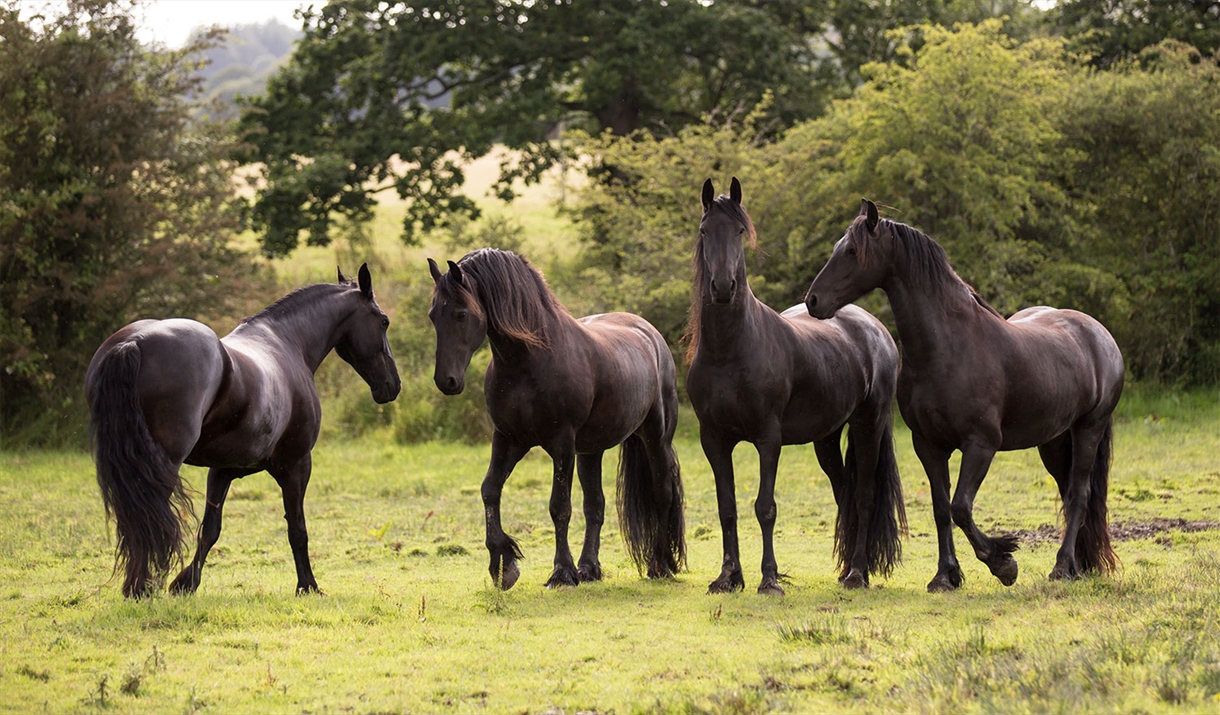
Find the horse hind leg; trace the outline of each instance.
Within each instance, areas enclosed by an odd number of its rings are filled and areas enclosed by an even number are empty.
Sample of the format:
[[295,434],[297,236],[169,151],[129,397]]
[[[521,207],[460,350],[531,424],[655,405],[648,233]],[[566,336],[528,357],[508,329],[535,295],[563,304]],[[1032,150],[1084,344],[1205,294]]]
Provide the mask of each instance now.
[[578,578],[581,583],[602,580],[602,572],[599,559],[600,543],[600,533],[604,522],[605,500],[602,482],[602,474],[603,452],[592,454],[578,454],[576,464],[576,468],[583,495],[583,508],[585,519],[585,538],[577,569]]
[[[839,570],[838,582],[843,583],[851,571],[851,555],[855,549],[856,526],[855,521],[855,501],[854,490],[841,449],[842,428],[825,438],[814,442],[815,454],[821,468],[830,481],[837,509],[834,530],[834,551]],[[848,453],[848,461],[854,460],[854,449],[849,444]]]
[[1072,427],[1070,443],[1070,468],[1065,486],[1062,490],[1065,521],[1064,537],[1056,559],[1056,564],[1049,576],[1052,580],[1075,578],[1084,573],[1096,570],[1106,573],[1116,568],[1116,558],[1111,547],[1108,531],[1106,502],[1108,489],[1108,476],[1111,451],[1112,428],[1108,417],[1105,421],[1089,425]]
[[182,570],[170,585],[169,589],[172,594],[190,594],[196,591],[201,581],[202,570],[208,554],[218,539],[221,531],[223,506],[233,480],[246,476],[252,472],[248,470],[233,470],[214,468],[208,472],[205,510],[199,529],[196,551],[192,562]]

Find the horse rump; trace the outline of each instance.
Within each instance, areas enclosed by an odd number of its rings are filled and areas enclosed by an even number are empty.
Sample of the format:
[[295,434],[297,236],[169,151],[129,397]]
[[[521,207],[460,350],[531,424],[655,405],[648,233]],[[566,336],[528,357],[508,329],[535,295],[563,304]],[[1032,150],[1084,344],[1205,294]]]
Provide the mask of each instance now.
[[617,483],[617,495],[619,524],[629,555],[640,570],[647,569],[648,577],[669,576],[675,574],[684,566],[686,558],[683,488],[677,456],[671,444],[664,444],[668,474],[654,475],[643,438],[632,434],[621,446]]
[[877,464],[873,475],[858,475],[857,445],[856,428],[849,428],[847,449],[844,460],[845,486],[839,505],[836,521],[834,550],[842,577],[846,577],[851,567],[851,558],[856,546],[859,518],[855,495],[862,478],[871,478],[873,488],[873,500],[868,524],[866,551],[869,573],[888,577],[901,561],[902,551],[901,538],[907,531],[907,522],[895,452],[892,422],[886,420],[878,445]]
[[116,526],[116,573],[121,567],[126,571],[122,591],[126,597],[139,598],[149,594],[175,562],[181,560],[185,537],[184,520],[193,517],[192,505],[176,466],[152,436],[145,419],[136,387],[141,358],[138,344],[129,340],[114,346],[101,356],[91,371],[87,386],[90,409],[89,431],[98,482],[108,519],[113,516]]

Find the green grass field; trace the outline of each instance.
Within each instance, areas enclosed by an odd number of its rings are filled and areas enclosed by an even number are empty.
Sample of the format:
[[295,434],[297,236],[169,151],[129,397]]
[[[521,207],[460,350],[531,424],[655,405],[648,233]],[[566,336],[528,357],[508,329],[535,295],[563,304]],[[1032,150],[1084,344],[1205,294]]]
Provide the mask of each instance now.
[[[438,443],[403,448],[381,433],[350,442],[327,436],[315,451],[314,477],[306,504],[315,574],[326,596],[298,597],[277,487],[265,473],[236,483],[225,511],[225,528],[196,595],[125,602],[111,573],[113,536],[106,523],[88,455],[70,452],[0,453],[0,710],[16,712],[556,712],[1065,711],[1220,712],[1220,424],[1216,394],[1171,395],[1129,389],[1118,424],[1110,509],[1120,540],[1121,572],[1068,583],[1046,581],[1056,551],[1057,493],[1033,451],[1000,455],[981,491],[975,514],[987,530],[1025,530],[1018,584],[1004,589],[971,554],[960,532],[956,540],[968,581],[958,593],[931,595],[923,591],[936,566],[928,490],[903,428],[896,433],[910,524],[903,567],[868,591],[848,592],[837,586],[831,552],[832,498],[809,447],[785,448],[778,484],[777,558],[791,579],[784,597],[757,596],[759,537],[751,506],[758,461],[749,446],[738,449],[738,503],[748,591],[723,597],[704,594],[719,570],[721,547],[711,472],[697,445],[692,414],[684,413],[679,449],[686,486],[690,567],[676,579],[650,583],[632,569],[611,518],[603,534],[604,582],[548,592],[553,533],[547,510],[551,462],[537,450],[521,463],[504,493],[504,523],[526,551],[521,582],[509,593],[495,591],[486,570],[479,486],[489,448]],[[184,473],[198,489],[204,472],[190,468]],[[571,533],[584,529],[578,506]]]

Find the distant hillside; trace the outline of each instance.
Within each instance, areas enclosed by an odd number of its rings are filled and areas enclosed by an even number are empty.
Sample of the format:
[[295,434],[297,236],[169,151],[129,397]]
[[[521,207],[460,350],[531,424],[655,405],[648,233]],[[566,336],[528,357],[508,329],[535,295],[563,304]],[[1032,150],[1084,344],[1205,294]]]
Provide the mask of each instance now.
[[210,63],[198,72],[204,80],[202,96],[206,103],[216,99],[223,103],[225,112],[233,112],[233,100],[238,95],[257,95],[263,93],[266,79],[290,57],[295,42],[300,36],[301,32],[274,19],[262,23],[238,25],[233,26],[222,41],[205,54]]

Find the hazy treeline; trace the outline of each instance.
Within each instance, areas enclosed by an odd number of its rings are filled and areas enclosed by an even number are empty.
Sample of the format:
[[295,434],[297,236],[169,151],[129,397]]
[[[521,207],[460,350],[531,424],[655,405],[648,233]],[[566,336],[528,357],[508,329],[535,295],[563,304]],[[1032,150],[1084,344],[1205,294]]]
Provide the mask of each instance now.
[[[266,94],[243,102],[231,123],[197,111],[206,85],[223,98],[272,65],[278,46],[292,39],[272,25],[218,51],[212,34],[176,51],[140,46],[125,2],[72,0],[63,15],[38,21],[14,5],[0,7],[0,423],[7,444],[21,427],[30,441],[53,441],[79,419],[82,368],[105,335],[134,317],[194,316],[226,326],[275,296],[264,262],[235,248],[238,233],[254,227],[263,255],[286,255],[300,243],[326,244],[338,224],[357,227],[372,217],[379,190],[406,197],[405,239],[456,235],[455,244],[520,245],[520,228],[479,218],[476,204],[460,194],[464,163],[502,145],[514,149],[497,190],[510,199],[514,179],[536,180],[561,161],[582,160],[591,177],[575,198],[579,244],[573,261],[549,267],[551,283],[575,311],[626,309],[644,314],[677,344],[689,300],[689,261],[702,179],[740,176],[764,249],[751,257],[751,281],[760,297],[779,308],[796,303],[865,195],[943,243],[960,274],[1003,312],[1038,302],[1080,308],[1100,317],[1120,339],[1133,378],[1182,385],[1220,382],[1220,85],[1220,9],[1214,4],[1153,0],[1066,1],[1045,12],[1021,0],[876,3],[869,0],[514,2],[399,3],[340,0],[304,12],[300,37],[290,61],[269,74]],[[396,320],[392,337],[404,374],[418,382],[388,411],[372,412],[353,398],[339,416],[353,428],[392,421],[402,439],[482,435],[477,380],[462,400],[441,402],[427,381],[432,339],[425,321]],[[422,314],[431,285],[416,272],[379,279],[379,294],[400,315]],[[210,49],[241,58],[205,80],[198,58]],[[244,163],[255,168],[260,187],[253,199],[240,196],[233,176]]]

